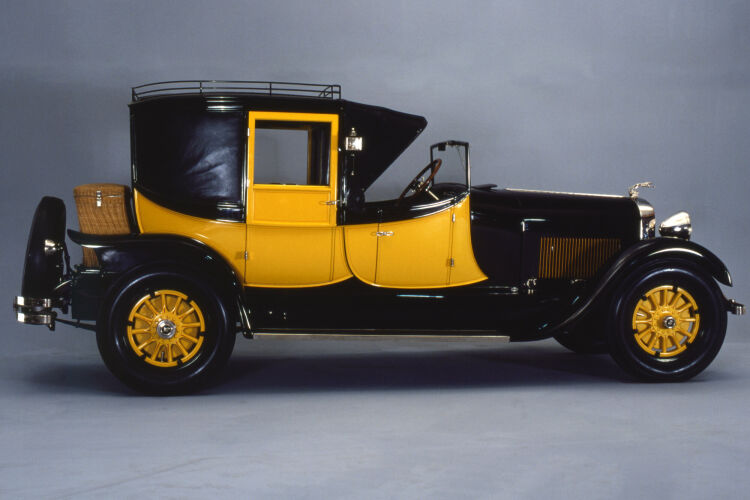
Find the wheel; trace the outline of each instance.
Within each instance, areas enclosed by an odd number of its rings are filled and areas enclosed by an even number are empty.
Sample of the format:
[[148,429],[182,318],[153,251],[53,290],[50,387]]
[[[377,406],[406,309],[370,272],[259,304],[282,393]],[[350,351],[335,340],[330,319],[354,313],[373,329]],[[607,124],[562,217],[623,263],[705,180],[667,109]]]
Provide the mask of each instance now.
[[713,279],[700,271],[682,263],[662,263],[639,271],[621,287],[613,306],[612,320],[607,332],[607,340],[611,355],[626,372],[641,380],[666,382],[687,380],[704,370],[716,356],[723,342],[726,330],[727,314],[722,304],[722,293]]
[[227,363],[235,342],[234,320],[219,295],[196,276],[176,270],[140,273],[135,279],[124,277],[105,299],[97,326],[97,344],[103,360],[112,373],[127,385],[139,391],[154,394],[177,394],[195,391],[211,381]]

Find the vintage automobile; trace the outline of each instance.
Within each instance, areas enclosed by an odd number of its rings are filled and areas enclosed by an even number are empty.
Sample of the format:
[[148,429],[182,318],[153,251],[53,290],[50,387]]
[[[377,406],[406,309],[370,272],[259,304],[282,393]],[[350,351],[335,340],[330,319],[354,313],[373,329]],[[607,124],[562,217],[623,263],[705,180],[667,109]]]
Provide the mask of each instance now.
[[143,85],[132,89],[131,116],[132,186],[87,185],[75,191],[82,231],[67,230],[70,240],[84,247],[84,263],[71,267],[65,239],[66,219],[63,200],[44,196],[35,213],[29,239],[21,291],[14,304],[19,322],[55,326],[56,321],[95,331],[99,350],[108,368],[127,385],[148,393],[182,393],[204,386],[227,363],[238,331],[248,338],[269,335],[296,338],[314,336],[453,338],[518,341],[554,338],[575,352],[608,352],[631,376],[648,381],[681,381],[697,375],[716,357],[725,336],[728,312],[744,314],[744,306],[724,296],[718,284],[732,286],[729,270],[712,252],[691,241],[691,218],[683,211],[662,221],[657,238],[654,209],[637,192],[649,183],[636,184],[626,196],[544,192],[471,184],[468,142],[444,141],[431,146],[429,160],[395,200],[367,201],[368,188],[427,126],[423,117],[341,99],[341,86],[266,82],[179,81]]

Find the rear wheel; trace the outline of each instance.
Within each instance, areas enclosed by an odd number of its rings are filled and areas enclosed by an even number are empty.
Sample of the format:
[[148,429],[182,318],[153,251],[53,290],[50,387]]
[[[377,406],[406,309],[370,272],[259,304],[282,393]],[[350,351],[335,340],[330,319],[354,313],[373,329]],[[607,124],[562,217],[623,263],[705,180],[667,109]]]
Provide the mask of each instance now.
[[122,279],[123,285],[115,288],[105,300],[97,330],[97,343],[105,364],[121,381],[138,391],[157,394],[177,394],[197,390],[213,379],[225,365],[233,349],[235,338],[234,323],[220,296],[197,277],[178,271],[161,271],[142,273],[135,279]]
[[626,371],[638,379],[650,381],[679,381],[689,379],[704,370],[716,356],[724,340],[727,320],[720,289],[712,278],[684,264],[667,263],[658,267],[644,268],[631,280],[621,287],[619,297],[613,305],[613,312],[607,334],[610,352],[617,363]]

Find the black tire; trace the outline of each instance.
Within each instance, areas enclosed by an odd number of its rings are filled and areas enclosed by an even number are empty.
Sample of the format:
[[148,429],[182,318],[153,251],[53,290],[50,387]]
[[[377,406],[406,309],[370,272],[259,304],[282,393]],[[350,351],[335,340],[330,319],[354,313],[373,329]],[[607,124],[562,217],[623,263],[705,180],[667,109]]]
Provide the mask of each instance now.
[[[656,382],[671,382],[687,380],[702,372],[716,357],[724,340],[727,322],[727,313],[723,303],[723,296],[716,282],[702,271],[687,263],[670,261],[661,261],[632,272],[633,277],[623,283],[615,297],[607,333],[607,341],[611,355],[621,368],[637,379]],[[677,326],[669,327],[673,314],[684,307],[687,318],[678,315]]]
[[[103,360],[111,372],[125,384],[140,392],[161,395],[183,394],[196,391],[212,381],[226,365],[234,346],[236,336],[234,319],[221,296],[197,276],[176,269],[151,271],[125,277],[112,287],[104,301],[97,327],[97,344]],[[171,328],[173,337],[165,338],[157,334],[157,321],[166,336]],[[145,316],[153,315],[149,322],[141,319]],[[160,303],[166,307],[161,311]],[[176,311],[168,311],[173,306]]]

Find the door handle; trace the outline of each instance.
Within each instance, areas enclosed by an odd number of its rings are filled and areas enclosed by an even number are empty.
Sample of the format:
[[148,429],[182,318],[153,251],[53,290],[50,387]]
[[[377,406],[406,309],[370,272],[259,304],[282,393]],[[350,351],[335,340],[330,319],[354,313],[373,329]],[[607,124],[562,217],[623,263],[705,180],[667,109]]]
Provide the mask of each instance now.
[[338,205],[339,201],[337,200],[333,200],[331,201],[321,201],[320,203],[324,205]]
[[395,233],[392,231],[378,231],[375,233],[377,237],[387,236],[391,236]]

